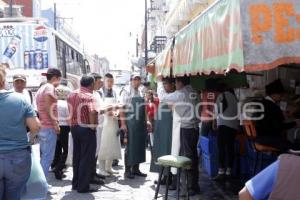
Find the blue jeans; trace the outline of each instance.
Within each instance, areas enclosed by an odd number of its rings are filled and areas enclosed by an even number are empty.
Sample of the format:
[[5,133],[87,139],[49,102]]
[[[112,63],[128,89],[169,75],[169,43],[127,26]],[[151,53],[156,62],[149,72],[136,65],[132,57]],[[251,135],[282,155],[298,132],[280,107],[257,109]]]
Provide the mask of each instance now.
[[54,158],[56,145],[57,137],[57,135],[54,129],[52,128],[42,128],[38,135],[39,139],[40,147],[41,158],[40,162],[44,172],[46,178],[48,177],[49,169],[52,162]]
[[21,198],[21,194],[29,178],[31,169],[31,153],[29,149],[24,149],[20,150],[16,150],[11,152],[5,153],[0,153],[0,200],[18,200]]

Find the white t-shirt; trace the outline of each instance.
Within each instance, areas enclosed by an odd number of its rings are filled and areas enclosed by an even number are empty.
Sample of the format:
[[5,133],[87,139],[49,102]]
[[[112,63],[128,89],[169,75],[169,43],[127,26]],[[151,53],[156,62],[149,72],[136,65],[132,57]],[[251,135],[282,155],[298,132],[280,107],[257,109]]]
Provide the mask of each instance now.
[[181,128],[194,128],[198,127],[199,121],[197,118],[196,109],[197,101],[197,96],[198,96],[196,92],[192,87],[191,85],[186,86],[180,90],[176,90],[175,92],[167,94],[167,93],[163,94],[163,93],[160,94],[161,98],[161,102],[164,102],[170,104],[174,104],[174,111],[177,112],[177,113],[180,118],[181,124]]
[[68,122],[69,115],[68,104],[66,100],[58,100],[57,104],[58,116],[59,125],[62,126],[67,126],[69,125]]
[[137,90],[136,90],[133,88],[128,86],[123,89],[122,90],[119,101],[119,103],[126,105],[131,103],[131,99],[134,97],[142,97],[143,99],[143,95],[142,92],[140,88]]

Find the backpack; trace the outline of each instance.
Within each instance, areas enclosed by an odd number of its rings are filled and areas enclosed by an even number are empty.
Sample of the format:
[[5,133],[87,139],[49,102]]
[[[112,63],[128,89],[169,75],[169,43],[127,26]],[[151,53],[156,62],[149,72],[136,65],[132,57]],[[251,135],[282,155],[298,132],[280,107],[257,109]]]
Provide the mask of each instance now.
[[30,98],[31,106],[33,103],[33,95],[31,90],[27,90],[29,94]]

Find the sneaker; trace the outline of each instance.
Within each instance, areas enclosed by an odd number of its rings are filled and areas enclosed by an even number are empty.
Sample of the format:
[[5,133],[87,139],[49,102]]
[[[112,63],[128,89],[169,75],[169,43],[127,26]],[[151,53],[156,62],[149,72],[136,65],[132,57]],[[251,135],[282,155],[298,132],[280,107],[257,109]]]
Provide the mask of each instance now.
[[134,179],[135,178],[134,174],[130,171],[128,171],[126,172],[125,170],[124,177],[130,179]]
[[111,169],[110,169],[105,172],[107,172],[111,175],[115,175],[120,173],[117,171],[115,171]]
[[89,186],[91,187],[87,190],[81,191],[76,191],[79,193],[91,193],[98,192],[99,191],[99,187],[95,187]]
[[101,170],[99,173],[101,175],[105,177],[109,177],[110,175],[108,172],[104,171]]
[[231,174],[231,168],[227,168],[226,170],[226,174],[225,172],[226,176],[231,176],[232,172]]
[[99,179],[94,178],[94,179],[90,181],[90,184],[100,185],[104,185],[105,184],[104,181],[103,181]]
[[119,160],[114,160],[112,164],[113,168],[114,167],[118,166]]
[[49,195],[55,195],[59,193],[57,192],[48,190],[47,193]]
[[97,178],[101,179],[105,179],[105,176],[101,175],[96,173],[95,176]]
[[58,180],[63,180],[61,179],[66,178],[66,175],[61,171],[55,171],[54,174],[55,174],[55,178]]
[[147,177],[147,174],[140,172],[142,171],[136,170],[138,171],[134,171],[133,174],[137,176],[143,177]]

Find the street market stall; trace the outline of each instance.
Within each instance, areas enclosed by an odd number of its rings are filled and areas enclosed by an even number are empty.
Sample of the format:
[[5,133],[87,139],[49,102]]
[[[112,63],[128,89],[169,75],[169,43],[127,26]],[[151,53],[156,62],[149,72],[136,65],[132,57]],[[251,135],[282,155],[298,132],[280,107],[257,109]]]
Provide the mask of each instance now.
[[[155,64],[155,72],[156,76],[173,76],[177,77],[184,76],[191,76],[193,86],[199,90],[204,88],[205,79],[215,76],[220,76],[235,83],[233,88],[245,86],[247,85],[242,77],[248,76],[250,90],[257,90],[260,97],[264,94],[261,92],[266,84],[276,79],[281,78],[285,86],[295,95],[300,95],[300,69],[298,64],[300,63],[300,5],[298,0],[218,0],[203,12],[188,25],[176,34],[173,39],[174,40],[157,58]],[[209,169],[211,175],[215,175],[216,169],[212,172],[214,166],[210,165],[205,167]],[[204,164],[216,162],[212,157],[208,157]],[[212,144],[208,139],[205,143],[199,143],[209,148]],[[241,162],[243,166],[248,167],[243,160]],[[233,74],[232,71],[239,72]]]
[[218,0],[178,33],[175,36],[175,41],[171,47],[169,45],[158,57],[158,63],[156,69],[156,74],[166,76],[171,75],[170,67],[174,76],[192,75],[203,74],[208,75],[213,72],[217,74],[224,74],[233,69],[239,72],[250,72],[274,69],[281,64],[300,63],[300,3],[296,0],[273,1],[271,0]]

